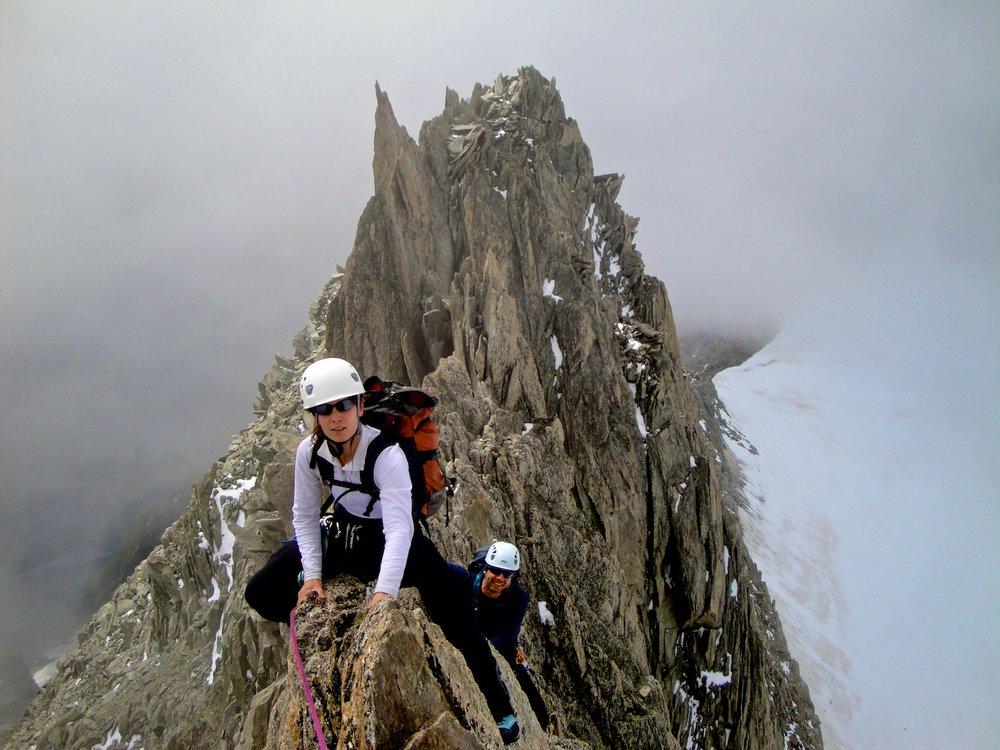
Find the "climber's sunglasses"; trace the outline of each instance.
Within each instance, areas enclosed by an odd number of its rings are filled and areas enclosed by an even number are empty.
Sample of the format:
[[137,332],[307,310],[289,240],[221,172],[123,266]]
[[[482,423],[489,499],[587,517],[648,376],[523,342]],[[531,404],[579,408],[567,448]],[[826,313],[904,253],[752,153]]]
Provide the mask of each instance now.
[[342,412],[348,412],[356,405],[356,397],[352,396],[333,403],[325,403],[308,409],[311,413],[318,416],[328,416],[335,410]]
[[514,575],[514,571],[507,570],[494,567],[490,566],[486,566],[487,570],[497,576],[506,578],[510,578]]

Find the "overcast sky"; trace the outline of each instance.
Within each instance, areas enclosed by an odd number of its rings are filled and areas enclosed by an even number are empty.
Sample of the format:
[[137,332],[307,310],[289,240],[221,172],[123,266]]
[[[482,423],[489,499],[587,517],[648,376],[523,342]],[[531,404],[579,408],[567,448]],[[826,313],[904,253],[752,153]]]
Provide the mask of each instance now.
[[[762,326],[789,320],[814,302],[862,286],[892,314],[896,278],[914,279],[906,288],[962,331],[960,347],[947,335],[932,341],[908,319],[897,320],[904,364],[974,353],[996,368],[996,293],[1000,284],[1000,7],[994,2],[753,2],[563,3],[50,2],[5,0],[0,6],[0,395],[4,407],[0,428],[0,594],[29,609],[37,597],[16,574],[25,563],[100,543],[128,508],[198,479],[251,417],[257,382],[305,321],[309,304],[350,249],[361,210],[372,193],[371,159],[376,80],[411,134],[443,108],[446,86],[467,97],[475,84],[530,63],[554,79],[593,154],[596,171],[626,174],[620,203],[641,220],[637,243],[650,271],[665,281],[680,328]],[[987,384],[984,397],[996,416],[996,389]],[[947,289],[933,283],[941,268],[950,272]]]

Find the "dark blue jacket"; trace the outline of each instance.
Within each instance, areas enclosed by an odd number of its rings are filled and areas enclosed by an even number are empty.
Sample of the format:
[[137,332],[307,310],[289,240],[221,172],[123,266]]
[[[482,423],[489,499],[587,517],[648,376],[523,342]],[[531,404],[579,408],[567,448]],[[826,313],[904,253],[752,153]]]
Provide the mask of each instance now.
[[466,589],[469,593],[471,606],[476,613],[480,631],[494,646],[501,655],[511,664],[515,663],[518,637],[529,602],[529,594],[521,586],[516,577],[496,600],[481,594],[482,573],[471,573],[457,564],[450,563],[451,572],[456,578],[460,576],[466,578]]

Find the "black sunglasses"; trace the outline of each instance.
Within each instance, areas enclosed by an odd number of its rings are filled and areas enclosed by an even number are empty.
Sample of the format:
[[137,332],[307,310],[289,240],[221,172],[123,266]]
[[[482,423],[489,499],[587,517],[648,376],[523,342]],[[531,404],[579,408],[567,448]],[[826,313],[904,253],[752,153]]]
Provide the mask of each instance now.
[[307,409],[313,414],[319,416],[325,416],[329,415],[335,410],[342,412],[348,412],[356,405],[356,397],[352,396],[333,403],[326,403]]
[[495,575],[500,577],[509,578],[513,577],[515,571],[506,570],[490,566],[486,566],[487,570]]

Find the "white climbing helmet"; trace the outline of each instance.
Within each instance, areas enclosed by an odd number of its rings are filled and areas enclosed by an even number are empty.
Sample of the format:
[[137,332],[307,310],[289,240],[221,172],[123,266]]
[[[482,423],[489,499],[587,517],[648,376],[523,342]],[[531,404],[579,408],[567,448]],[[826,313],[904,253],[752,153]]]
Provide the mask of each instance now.
[[494,541],[487,553],[485,560],[487,566],[515,572],[519,571],[520,563],[520,557],[519,552],[516,546],[508,542],[498,541]]
[[299,386],[303,408],[308,409],[323,404],[338,401],[348,397],[362,395],[365,390],[361,379],[353,365],[343,359],[335,358],[324,358],[308,366],[301,376]]

